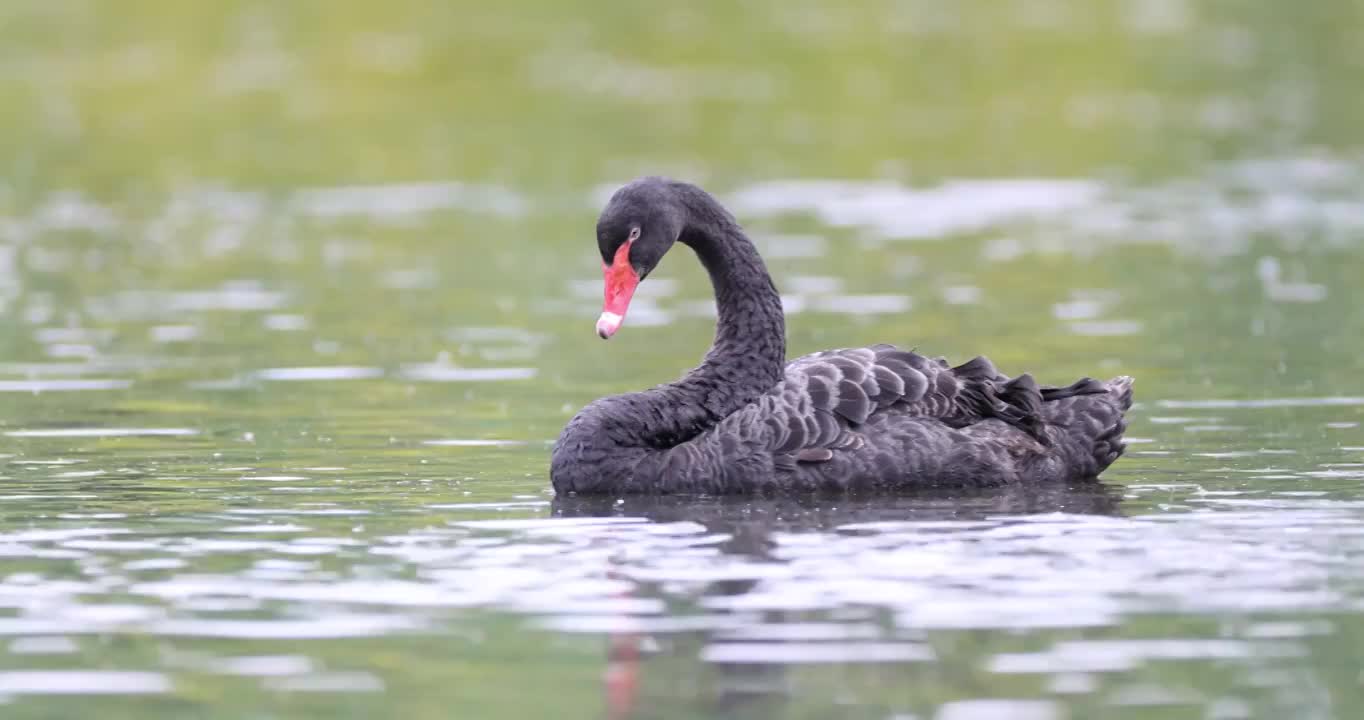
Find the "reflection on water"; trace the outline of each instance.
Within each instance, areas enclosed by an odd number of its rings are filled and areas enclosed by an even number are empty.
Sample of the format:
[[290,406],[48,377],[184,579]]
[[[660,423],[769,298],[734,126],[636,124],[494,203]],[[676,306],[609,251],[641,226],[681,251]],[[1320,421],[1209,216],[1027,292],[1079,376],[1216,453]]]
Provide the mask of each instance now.
[[741,216],[758,218],[796,211],[812,211],[823,223],[833,226],[858,225],[872,227],[878,234],[892,238],[934,238],[976,231],[1025,219],[1053,217],[1091,205],[1100,193],[1098,184],[1084,181],[1013,180],[955,181],[928,190],[916,190],[889,183],[878,183],[789,181],[761,183],[743,189],[731,197],[732,209]]
[[602,498],[580,497],[555,497],[552,509],[553,517],[640,517],[655,523],[685,521],[699,523],[711,531],[735,536],[755,533],[764,537],[780,531],[805,532],[869,529],[900,521],[908,524],[961,521],[969,525],[1000,515],[1027,515],[1049,513],[1084,515],[1119,515],[1120,490],[1097,482],[1070,486],[1042,487],[1011,487],[982,490],[922,490],[909,495],[853,497],[843,496],[810,496],[754,499],[729,497],[701,498],[652,497]]
[[[1331,633],[1331,622],[1251,622],[1255,614],[1356,609],[1364,599],[1358,576],[1350,593],[1327,590],[1322,582],[1344,570],[1338,555],[1362,556],[1355,503],[1279,501],[1277,514],[1236,512],[1123,516],[1122,489],[1098,484],[1067,488],[1009,489],[961,494],[938,492],[902,498],[767,500],[713,499],[555,500],[556,518],[615,518],[617,522],[575,526],[574,545],[588,539],[615,549],[610,576],[634,582],[633,596],[663,596],[672,611],[630,604],[578,615],[555,612],[542,625],[561,631],[602,633],[661,648],[699,647],[699,659],[721,672],[716,707],[733,712],[735,703],[790,700],[794,693],[788,671],[803,665],[935,663],[951,668],[964,659],[952,632],[994,629],[1029,634],[1018,652],[996,642],[964,654],[990,675],[1046,676],[1057,693],[1106,695],[1109,706],[1203,705],[1207,699],[1169,685],[1123,685],[1122,676],[1158,673],[1163,664],[1205,661],[1239,669],[1241,682],[1266,676],[1266,667],[1292,668],[1312,652],[1301,640]],[[1246,617],[1205,638],[1181,634],[1113,637],[1103,630],[1175,612]],[[1061,707],[1042,701],[950,702],[935,716],[972,717],[1064,716]],[[1127,496],[1136,500],[1192,490],[1166,485],[1126,487]],[[1045,632],[1080,628],[1099,633],[1086,640],[1069,633],[1047,643]],[[641,663],[669,673],[666,649]],[[1346,542],[1330,528],[1353,527]],[[620,521],[647,517],[650,527]],[[1264,537],[1294,527],[1279,540]],[[1294,697],[1292,687],[1281,687],[1283,698]]]

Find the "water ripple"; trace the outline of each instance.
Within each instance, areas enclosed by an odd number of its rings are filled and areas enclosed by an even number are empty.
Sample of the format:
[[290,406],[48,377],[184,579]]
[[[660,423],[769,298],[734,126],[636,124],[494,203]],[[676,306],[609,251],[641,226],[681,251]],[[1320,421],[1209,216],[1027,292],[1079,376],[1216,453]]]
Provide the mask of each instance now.
[[0,695],[95,695],[156,694],[169,692],[173,689],[169,678],[160,673],[121,671],[34,671],[0,671]]
[[46,379],[44,380],[0,380],[0,392],[28,393],[37,394],[47,392],[64,392],[126,389],[132,386],[132,380],[110,379]]
[[4,436],[24,438],[97,438],[120,437],[182,437],[198,435],[200,431],[187,428],[49,428],[6,431]]

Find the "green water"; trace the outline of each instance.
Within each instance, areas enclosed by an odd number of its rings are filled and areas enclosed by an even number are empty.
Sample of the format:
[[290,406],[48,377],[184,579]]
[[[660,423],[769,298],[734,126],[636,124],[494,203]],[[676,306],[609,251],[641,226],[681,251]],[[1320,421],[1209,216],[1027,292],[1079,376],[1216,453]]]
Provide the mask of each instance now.
[[[960,2],[455,3],[185,3],[21,0],[0,5],[0,704],[3,718],[563,717],[912,718],[1354,718],[1364,711],[1364,139],[1359,3],[1027,0]],[[675,379],[702,355],[713,327],[704,273],[678,252],[645,283],[625,327],[609,344],[594,338],[601,282],[591,228],[606,191],[645,172],[682,176],[716,191],[755,235],[787,300],[791,354],[884,340],[961,361],[977,353],[1055,384],[1088,374],[1138,377],[1130,453],[1095,486],[862,500],[556,502],[547,486],[548,445],[574,411],[593,398]]]

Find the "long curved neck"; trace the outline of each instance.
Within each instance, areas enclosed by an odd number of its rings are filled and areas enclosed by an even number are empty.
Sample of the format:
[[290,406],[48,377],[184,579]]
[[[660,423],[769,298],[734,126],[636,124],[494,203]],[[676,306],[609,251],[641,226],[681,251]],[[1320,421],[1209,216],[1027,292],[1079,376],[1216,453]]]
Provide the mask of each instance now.
[[731,215],[706,193],[693,185],[672,184],[674,198],[683,206],[685,221],[678,239],[694,250],[711,277],[719,313],[714,342],[701,364],[677,382],[634,393],[604,398],[591,404],[568,423],[552,453],[551,476],[557,492],[623,491],[629,483],[658,483],[665,475],[658,464],[667,462],[669,449],[703,432],[772,388],[783,377],[785,362],[785,326],[780,297],[755,247]]
[[726,416],[768,390],[780,380],[784,371],[786,334],[780,296],[757,250],[732,216],[708,194],[692,185],[679,183],[674,186],[689,218],[678,240],[693,249],[708,272],[714,289],[718,318],[713,344],[700,366],[672,386],[688,400],[698,401],[717,417]]

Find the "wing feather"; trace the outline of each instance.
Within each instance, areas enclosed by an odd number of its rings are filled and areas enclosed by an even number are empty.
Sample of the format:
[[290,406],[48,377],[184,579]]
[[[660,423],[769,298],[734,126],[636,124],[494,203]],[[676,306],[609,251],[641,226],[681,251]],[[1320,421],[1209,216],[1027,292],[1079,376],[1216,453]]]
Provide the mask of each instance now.
[[1039,409],[1048,395],[1065,396],[1089,390],[1079,384],[1063,390],[1038,387],[1027,375],[1012,380],[1000,374],[989,360],[979,357],[952,368],[944,359],[929,358],[888,344],[867,347],[825,351],[798,358],[787,366],[785,379],[747,413],[737,413],[728,420],[749,423],[781,466],[792,467],[797,463],[819,463],[837,459],[839,451],[852,451],[866,444],[860,430],[874,413],[892,408],[905,414],[936,418],[949,426],[961,428],[986,419],[999,419],[1022,430],[1045,442],[1045,424]]

